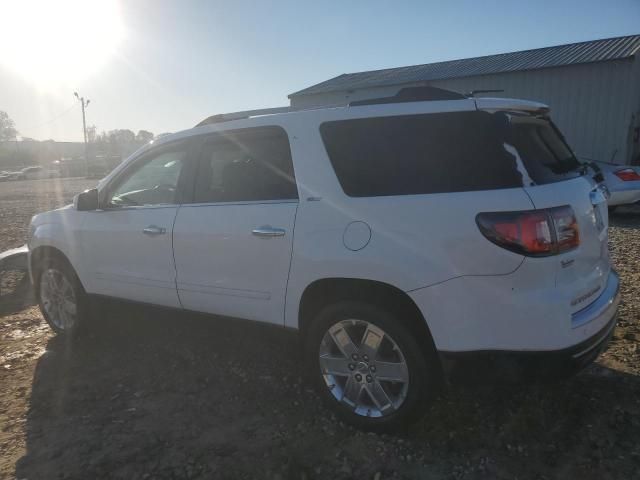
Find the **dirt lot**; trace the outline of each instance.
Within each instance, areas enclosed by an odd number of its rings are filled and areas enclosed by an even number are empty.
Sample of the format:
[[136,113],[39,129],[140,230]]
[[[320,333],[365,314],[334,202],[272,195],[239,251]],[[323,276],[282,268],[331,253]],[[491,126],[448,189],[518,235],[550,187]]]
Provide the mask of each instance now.
[[[319,478],[540,479],[640,479],[640,212],[622,212],[611,219],[611,251],[624,285],[619,325],[611,346],[595,365],[569,381],[541,386],[452,387],[418,425],[402,436],[365,434],[337,423],[303,382],[295,335],[276,329],[208,317],[110,305],[100,306],[103,322],[72,345],[52,336],[36,308],[24,305],[24,286],[0,298],[0,477],[38,479],[69,478],[224,478],[307,479]],[[96,182],[82,180],[43,180],[0,184],[0,250],[23,244],[30,215],[66,203],[72,195]]]

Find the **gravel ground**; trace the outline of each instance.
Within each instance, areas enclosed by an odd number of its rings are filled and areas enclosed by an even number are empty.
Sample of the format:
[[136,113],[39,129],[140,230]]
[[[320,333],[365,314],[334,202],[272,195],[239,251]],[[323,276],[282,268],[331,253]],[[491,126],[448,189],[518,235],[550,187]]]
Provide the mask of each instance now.
[[[104,304],[99,307],[104,321],[72,345],[52,336],[35,307],[28,306],[27,288],[16,275],[8,281],[16,290],[0,299],[0,478],[120,478],[124,479],[217,478],[313,479],[317,478],[542,479],[640,479],[640,212],[623,211],[611,219],[611,252],[623,282],[619,324],[610,348],[593,366],[572,379],[549,385],[452,387],[406,435],[396,436],[367,434],[338,423],[303,382],[295,335],[278,329],[197,315]],[[65,204],[73,194],[96,182],[75,179],[0,183],[0,250],[23,244],[28,220],[33,213]]]
[[94,187],[98,181],[81,178],[71,178],[67,179],[47,179],[23,181],[4,182],[0,183],[0,251],[20,246],[25,244],[30,218],[37,213],[60,207],[72,202],[74,195],[88,188]]

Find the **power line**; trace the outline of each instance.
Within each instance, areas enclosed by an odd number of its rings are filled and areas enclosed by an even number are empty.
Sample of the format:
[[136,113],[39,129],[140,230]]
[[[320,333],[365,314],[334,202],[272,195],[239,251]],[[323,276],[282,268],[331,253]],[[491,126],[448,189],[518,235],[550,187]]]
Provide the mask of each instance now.
[[71,111],[75,106],[75,104],[72,104],[69,108],[65,110],[56,116],[44,122],[26,127],[25,131],[26,130],[28,130],[48,125],[54,122]]

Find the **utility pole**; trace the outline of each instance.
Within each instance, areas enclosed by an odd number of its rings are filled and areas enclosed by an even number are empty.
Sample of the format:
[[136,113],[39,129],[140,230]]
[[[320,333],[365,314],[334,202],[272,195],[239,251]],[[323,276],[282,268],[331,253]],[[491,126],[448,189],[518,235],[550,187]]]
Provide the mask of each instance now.
[[85,169],[86,176],[90,175],[89,174],[89,169],[88,146],[88,138],[87,134],[86,125],[85,108],[89,105],[90,101],[89,99],[85,99],[84,97],[80,97],[78,93],[74,92],[75,97],[81,102],[82,112],[83,127],[84,143]]

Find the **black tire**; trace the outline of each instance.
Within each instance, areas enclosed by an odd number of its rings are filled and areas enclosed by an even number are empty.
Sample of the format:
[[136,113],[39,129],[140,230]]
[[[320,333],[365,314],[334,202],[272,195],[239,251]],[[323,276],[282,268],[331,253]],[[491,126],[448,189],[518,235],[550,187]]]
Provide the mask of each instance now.
[[609,214],[613,214],[616,210],[618,206],[617,205],[615,206],[609,206],[608,209]]
[[[397,316],[377,306],[360,302],[341,302],[324,307],[315,317],[307,332],[304,345],[305,365],[311,381],[327,406],[343,421],[361,429],[378,432],[387,432],[403,430],[422,416],[429,404],[442,388],[442,371],[432,346],[419,345],[416,340],[419,336]],[[376,418],[357,414],[352,407],[338,400],[327,385],[320,364],[319,356],[323,339],[329,328],[344,320],[355,319],[370,323],[384,331],[397,345],[401,351],[407,366],[409,380],[405,400],[392,412]]]
[[[88,322],[89,312],[89,308],[87,295],[74,269],[70,266],[68,262],[57,257],[45,257],[42,262],[35,266],[34,273],[34,292],[40,309],[43,316],[49,325],[56,334],[72,337],[82,331]],[[51,312],[46,308],[41,287],[42,276],[51,270],[61,273],[68,282],[73,292],[76,302],[76,311],[72,325],[65,328],[62,327],[59,319],[54,318]]]

